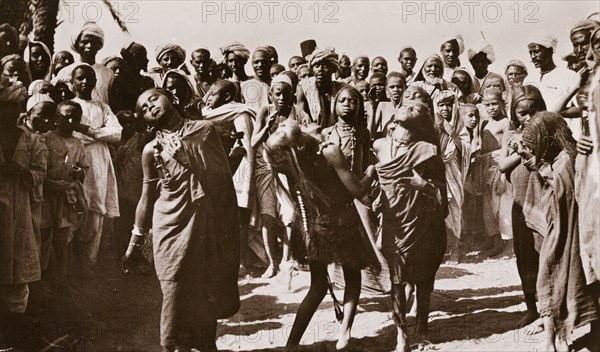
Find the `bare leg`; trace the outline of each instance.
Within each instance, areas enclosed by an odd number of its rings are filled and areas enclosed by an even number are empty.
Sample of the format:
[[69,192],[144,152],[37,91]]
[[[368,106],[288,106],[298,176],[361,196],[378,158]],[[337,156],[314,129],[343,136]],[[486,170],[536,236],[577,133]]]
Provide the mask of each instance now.
[[406,310],[408,311],[407,316],[414,317],[418,316],[417,315],[417,297],[415,294],[416,287],[412,284],[407,283],[405,287],[405,296],[407,300]]
[[542,345],[541,347],[543,351],[557,351],[555,343],[556,334],[553,321],[551,316],[543,316],[544,330]]
[[286,226],[286,232],[283,233],[282,238],[282,242],[283,246],[282,251],[282,258],[281,262],[280,267],[281,278],[284,284],[288,291],[291,291],[292,287],[293,264],[290,259],[290,248],[289,244],[291,233],[291,228]]
[[445,263],[451,265],[460,263],[461,257],[461,244],[460,239],[456,238],[453,238],[454,242],[453,246],[452,246],[449,258]]
[[527,308],[526,314],[517,324],[517,328],[522,328],[536,321],[539,316],[537,309],[536,303],[535,294],[528,293],[530,294],[525,294],[525,301]]
[[327,268],[325,264],[317,263],[310,263],[311,282],[310,289],[298,309],[294,323],[288,340],[286,346],[286,351],[292,351],[296,350],[305,331],[320,303],[321,303],[327,292],[328,285],[327,276]]
[[269,261],[269,265],[266,270],[261,277],[264,278],[270,278],[276,275],[278,265],[275,262],[274,257],[275,237],[273,233],[267,226],[262,226],[262,233],[265,250]]
[[336,349],[341,350],[346,348],[351,337],[351,330],[356,312],[361,290],[361,273],[360,269],[347,267],[343,267],[344,278],[345,282],[344,303],[344,315],[341,326],[340,336],[336,345]]
[[417,320],[416,331],[418,335],[424,339],[428,332],[428,320],[430,309],[430,301],[431,293],[428,289],[417,286],[416,294],[417,300]]
[[407,303],[405,286],[401,284],[392,284],[392,290],[391,290],[393,310],[393,316],[397,326],[397,343],[395,351],[404,352],[409,351],[409,347],[408,338],[406,331],[406,303]]
[[246,262],[248,261],[246,254],[248,246],[248,229],[251,213],[249,209],[239,208],[240,230],[240,265],[239,276],[242,277],[247,275],[249,271],[245,268],[250,264]]

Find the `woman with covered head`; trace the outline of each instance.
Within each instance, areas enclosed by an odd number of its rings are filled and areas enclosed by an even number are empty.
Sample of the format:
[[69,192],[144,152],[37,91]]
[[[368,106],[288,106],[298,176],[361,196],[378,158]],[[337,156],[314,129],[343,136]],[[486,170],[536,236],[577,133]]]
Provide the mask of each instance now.
[[538,276],[539,260],[539,253],[535,245],[541,242],[540,234],[536,234],[527,225],[523,208],[530,178],[530,172],[527,166],[533,167],[535,160],[534,156],[523,147],[522,134],[523,130],[534,116],[541,111],[546,111],[546,105],[539,90],[535,86],[525,85],[516,89],[512,100],[510,130],[503,136],[502,147],[499,162],[500,171],[504,173],[511,184],[513,200],[511,211],[511,220],[514,240],[513,242],[519,276],[521,280],[527,311],[525,315],[517,324],[517,328],[521,328],[533,323],[532,328],[528,329],[527,333],[539,333],[543,327],[542,321],[538,319],[539,315],[536,304],[536,281]]
[[414,85],[424,89],[429,94],[433,101],[434,112],[437,112],[437,104],[442,95],[442,91],[446,91],[449,90],[455,92],[456,99],[460,99],[462,97],[462,93],[454,83],[448,81],[443,78],[444,68],[442,59],[437,54],[432,54],[426,58],[422,66],[411,85]]
[[449,236],[453,241],[451,261],[460,261],[460,241],[462,233],[462,221],[463,217],[462,212],[464,196],[464,185],[469,168],[471,159],[470,136],[461,119],[458,113],[458,102],[454,91],[443,91],[437,103],[438,113],[435,120],[436,128],[439,138],[442,158],[445,166],[445,171],[447,186],[449,215],[445,218],[447,232]]
[[28,44],[24,59],[28,62],[28,67],[32,77],[32,80],[42,79],[48,81],[52,80],[52,68],[53,64],[52,59],[52,55],[48,47],[43,42],[37,41],[30,41]]
[[[573,196],[574,190],[574,165],[576,153],[576,144],[568,125],[560,115],[550,112],[540,112],[529,121],[523,132],[522,138],[525,151],[530,151],[535,157],[535,171],[528,187],[524,206],[525,218],[529,227],[541,234],[544,238],[540,253],[540,265],[537,282],[537,292],[539,300],[539,313],[543,320],[545,333],[542,341],[544,350],[553,351],[566,348],[565,344],[574,341],[574,330],[598,319],[597,304],[586,281],[581,261],[578,225],[578,206]],[[555,338],[559,337],[559,346],[556,345]]]
[[202,119],[202,101],[195,96],[195,92],[192,84],[189,79],[187,74],[181,70],[177,69],[171,69],[165,74],[162,88],[170,92],[176,99],[175,104],[181,107],[191,119]]
[[[301,339],[313,315],[327,292],[328,282],[327,265],[334,263],[343,267],[345,286],[343,317],[337,315],[342,324],[340,335],[336,347],[341,350],[347,347],[361,289],[361,269],[369,265],[374,255],[364,243],[360,227],[360,219],[354,204],[354,198],[362,198],[369,190],[373,175],[373,168],[368,168],[364,179],[358,160],[353,161],[344,154],[344,150],[350,150],[356,142],[350,138],[345,139],[346,144],[340,145],[330,142],[321,143],[320,155],[315,162],[309,146],[318,142],[302,133],[297,123],[288,120],[281,123],[276,131],[270,135],[266,142],[267,153],[275,169],[286,176],[289,184],[290,195],[299,216],[296,226],[297,231],[292,233],[291,244],[291,252],[293,257],[300,262],[309,264],[311,275],[311,288],[299,308],[287,344],[287,350],[296,352]],[[338,115],[355,120],[359,111],[358,94],[346,97],[343,90],[337,96],[345,100],[337,103],[334,108]],[[297,155],[302,149],[305,155]],[[307,163],[298,162],[303,160]]]
[[127,95],[123,102],[124,104],[124,108],[133,111],[135,110],[135,106],[137,99],[141,93],[155,86],[153,79],[141,73],[148,71],[148,66],[147,49],[142,45],[132,41],[120,50],[120,54],[124,61],[127,67],[127,74],[125,83]]
[[18,53],[19,45],[19,35],[16,29],[7,23],[2,23],[0,26],[0,60],[4,57],[9,55]]
[[32,82],[30,73],[26,63],[21,56],[16,54],[12,54],[4,57],[0,61],[0,75],[3,80],[7,80],[13,83],[19,82],[27,89]]
[[334,102],[333,98],[346,83],[332,80],[332,74],[337,70],[338,64],[338,55],[333,47],[328,47],[324,49],[316,48],[311,55],[307,59],[309,67],[313,72],[314,76],[307,79],[302,79],[299,84],[297,90],[297,98],[298,106],[308,114],[313,122],[324,128],[332,125],[336,122],[331,117]]
[[[108,56],[101,61],[102,65],[110,69],[113,73],[113,82],[109,97],[110,107],[115,114],[122,110],[132,110],[136,105],[130,106],[132,105],[126,106],[125,100],[127,100],[131,103],[132,98],[137,99],[137,96],[133,97],[126,95],[133,95],[128,92],[126,87],[129,83],[128,77],[129,73],[129,69],[125,61],[121,57],[115,56]],[[135,104],[135,100],[134,100],[133,104]]]
[[429,109],[426,105],[418,101],[405,101],[396,114],[388,136],[375,141],[373,148],[379,160],[376,169],[381,189],[382,235],[382,251],[388,263],[392,284],[393,317],[397,325],[398,331],[396,351],[408,351],[408,344],[406,313],[410,310],[409,298],[416,288],[417,301],[417,323],[416,330],[422,339],[427,332],[430,297],[433,288],[435,275],[444,257],[446,242],[444,219],[447,213],[446,181],[444,175],[444,165],[435,144],[427,142],[435,132]]
[[109,94],[112,84],[113,76],[113,72],[102,64],[96,62],[97,53],[104,47],[104,31],[94,22],[85,23],[80,32],[75,35],[72,39],[71,46],[74,51],[78,53],[80,57],[78,61],[61,69],[53,81],[56,85],[56,81],[64,82],[70,84],[71,74],[73,69],[82,63],[88,64],[92,66],[94,70],[96,78],[96,83],[95,88],[92,93],[92,98],[109,105]]
[[161,89],[152,89],[145,92],[139,97],[136,110],[155,131],[156,138],[145,146],[142,157],[144,183],[129,247],[123,259],[124,269],[128,270],[132,258],[139,254],[139,249],[146,235],[152,230],[155,267],[163,295],[161,318],[161,345],[164,351],[181,351],[190,348],[205,351],[217,351],[216,340],[217,319],[229,317],[239,309],[239,296],[237,282],[239,266],[239,224],[235,192],[226,155],[213,124],[205,121],[194,121],[185,119],[173,102],[173,95]]
[[186,56],[186,51],[179,45],[171,43],[168,43],[157,46],[155,50],[155,57],[159,67],[154,67],[148,75],[154,80],[155,86],[162,87],[166,73],[172,69],[179,69],[184,63]]

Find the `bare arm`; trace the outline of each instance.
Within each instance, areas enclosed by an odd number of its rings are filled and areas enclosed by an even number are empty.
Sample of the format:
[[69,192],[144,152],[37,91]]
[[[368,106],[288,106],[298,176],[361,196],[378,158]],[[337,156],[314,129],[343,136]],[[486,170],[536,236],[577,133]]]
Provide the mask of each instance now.
[[[571,90],[553,107],[548,110],[558,113],[562,116],[566,118],[581,118],[581,109],[578,107],[566,108],[567,105],[579,90],[582,82],[585,83],[582,78],[588,73],[584,71],[580,71],[578,76],[579,80],[578,82],[568,80],[572,85]],[[578,83],[574,85],[573,83]]]
[[500,156],[498,161],[500,172],[506,173],[511,171],[521,163],[521,157],[517,153],[513,153],[513,151],[509,144],[511,140],[516,135],[510,131],[503,134],[502,144],[500,152]]
[[308,108],[306,97],[302,88],[300,84],[299,83],[297,87],[296,98],[297,102],[296,104],[298,109],[307,113],[311,120],[311,122],[315,122],[316,121],[314,117],[313,116],[312,117]]
[[136,209],[135,221],[135,225],[141,228],[150,228],[151,226],[152,213],[155,201],[158,195],[156,186],[159,181],[159,177],[154,164],[154,149],[151,143],[148,143],[144,148],[142,155],[142,165],[144,182],[143,184],[142,193]]
[[374,177],[374,167],[370,166],[366,171],[365,176],[362,180],[358,180],[354,173],[351,170],[340,148],[334,145],[328,145],[322,149],[322,153],[325,158],[334,169],[342,182],[346,188],[355,198],[359,199],[365,196],[370,189],[371,182]]
[[270,116],[268,116],[268,107],[262,107],[258,113],[255,121],[253,133],[251,139],[251,144],[252,148],[256,148],[256,147],[261,141],[264,137],[269,125],[269,120]]
[[367,122],[367,127],[370,133],[370,138],[373,139],[375,138],[378,128],[382,123],[382,107],[383,103],[380,103],[378,106],[376,111],[374,115],[370,116],[368,115],[369,118]]
[[[253,123],[252,118],[247,114],[245,113],[235,119],[234,123],[235,127],[238,132],[243,132],[244,136],[241,141],[244,148],[246,152],[246,156],[248,163],[248,169],[244,171],[243,177],[248,180],[254,181],[254,175],[253,177],[254,169],[255,153],[254,149],[251,144],[251,142],[253,131]],[[250,194],[250,189],[252,182],[243,182],[242,195],[246,195]],[[235,173],[235,169],[231,171]]]

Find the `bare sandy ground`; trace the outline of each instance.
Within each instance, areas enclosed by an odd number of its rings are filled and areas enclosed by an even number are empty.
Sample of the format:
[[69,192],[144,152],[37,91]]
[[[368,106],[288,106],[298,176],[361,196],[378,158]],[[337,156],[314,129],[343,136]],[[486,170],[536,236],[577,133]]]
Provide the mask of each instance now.
[[[513,259],[491,260],[472,264],[444,265],[439,269],[432,299],[432,311],[430,317],[429,349],[445,351],[536,351],[539,335],[529,336],[515,329],[516,322],[521,318],[525,309],[516,264]],[[243,302],[240,312],[230,319],[223,321],[219,332],[218,347],[224,350],[239,351],[274,351],[282,350],[292,325],[295,312],[308,288],[309,276],[308,272],[300,272],[293,278],[293,292],[287,292],[279,279],[253,279],[240,282]],[[363,294],[352,332],[351,351],[392,351],[395,345],[396,328],[390,314],[391,306],[388,296]],[[308,351],[335,351],[335,342],[338,336],[339,326],[335,319],[332,300],[328,295],[316,313],[302,341]],[[342,290],[336,290],[337,297],[343,297]]]
[[[153,274],[141,275],[137,273],[126,275],[115,272],[111,275],[104,275],[91,281],[73,280],[72,298],[58,297],[51,301],[33,302],[29,311],[41,321],[28,342],[32,348],[27,350],[38,350],[54,341],[56,347],[51,351],[159,351],[159,324],[161,295],[158,283]],[[442,265],[438,273],[433,296],[428,349],[443,351],[536,351],[540,335],[528,336],[523,331],[515,329],[516,322],[522,317],[525,308],[514,258],[468,264]],[[280,279],[245,278],[240,280],[241,309],[235,316],[220,322],[217,345],[221,351],[282,351],[292,326],[295,313],[308,288],[309,272],[297,272],[293,279],[292,291],[288,293]],[[396,331],[390,312],[391,307],[388,295],[362,294],[353,330],[349,351],[391,351],[395,345]],[[332,298],[328,295],[320,306],[303,338],[302,343],[307,351],[334,351],[340,325],[335,320]],[[342,290],[336,289],[338,298],[343,297]]]

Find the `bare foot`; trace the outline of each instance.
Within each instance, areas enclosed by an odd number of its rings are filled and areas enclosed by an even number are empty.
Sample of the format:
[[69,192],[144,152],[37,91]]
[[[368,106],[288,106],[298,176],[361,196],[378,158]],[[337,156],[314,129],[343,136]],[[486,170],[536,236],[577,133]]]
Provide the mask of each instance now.
[[261,278],[270,278],[274,277],[277,271],[276,267],[272,262],[261,276]]
[[340,336],[336,344],[336,350],[341,351],[346,349],[349,343],[351,337],[350,335],[350,331],[345,331],[347,332],[342,331],[340,334]]
[[540,317],[532,323],[528,325],[524,328],[524,331],[526,335],[534,335],[540,333],[545,330],[544,329],[543,321]]
[[457,249],[455,249],[453,248],[448,259],[445,263],[448,265],[455,265],[460,263],[461,255],[460,251]]
[[292,292],[292,282],[293,272],[294,268],[292,263],[290,262],[282,262],[280,265],[280,270],[279,272],[281,281],[288,292]]
[[[517,322],[517,329],[519,329],[525,327],[530,324],[534,322],[538,319],[539,315],[537,312],[531,311],[527,311],[525,316]],[[541,319],[539,323],[542,323]]]

